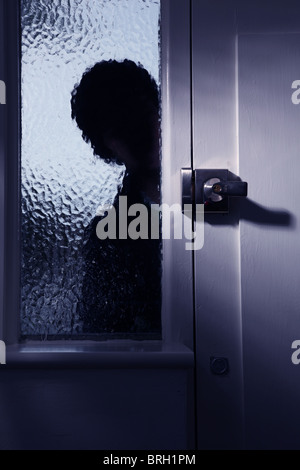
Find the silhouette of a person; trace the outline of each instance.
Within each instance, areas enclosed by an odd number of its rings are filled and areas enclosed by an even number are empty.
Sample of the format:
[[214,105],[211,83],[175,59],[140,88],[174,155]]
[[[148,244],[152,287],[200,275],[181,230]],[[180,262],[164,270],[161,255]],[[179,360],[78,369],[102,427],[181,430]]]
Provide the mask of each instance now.
[[[128,207],[137,203],[147,205],[150,217],[150,203],[160,203],[159,107],[159,95],[156,82],[144,68],[129,60],[121,62],[111,60],[99,62],[84,74],[79,85],[74,88],[71,100],[72,118],[75,119],[85,141],[90,143],[96,155],[108,162],[114,162],[125,165],[126,171],[123,183],[114,201],[114,206],[118,214],[120,196],[127,196]],[[83,323],[83,332],[93,334],[140,335],[146,333],[159,337],[161,329],[161,240],[152,240],[149,233],[149,239],[112,239],[100,240],[96,233],[96,226],[102,217],[94,217],[86,231],[83,252],[85,267],[81,300],[79,304],[79,315]]]

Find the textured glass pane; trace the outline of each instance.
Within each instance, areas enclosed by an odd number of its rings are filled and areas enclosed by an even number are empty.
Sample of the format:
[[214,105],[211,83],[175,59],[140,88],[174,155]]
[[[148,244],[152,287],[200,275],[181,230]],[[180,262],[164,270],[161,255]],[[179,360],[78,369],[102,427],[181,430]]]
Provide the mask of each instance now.
[[[98,208],[106,202],[112,203],[125,174],[125,167],[96,158],[91,147],[83,139],[75,121],[71,119],[71,92],[80,81],[85,70],[100,61],[113,59],[120,62],[126,59],[142,64],[159,84],[159,0],[21,0],[22,42],[22,148],[21,157],[22,231],[22,288],[21,331],[23,336],[45,338],[53,336],[70,337],[90,332],[84,327],[81,314],[83,295],[89,295],[86,277],[93,275],[86,263],[96,263],[94,255],[89,258],[83,247],[87,232],[94,229],[93,222]],[[103,334],[117,332],[105,317]],[[144,282],[134,263],[131,275]],[[109,289],[109,285],[100,287],[97,278],[92,289]],[[116,265],[111,267],[114,276],[120,266],[116,260]],[[103,297],[97,304],[98,309],[106,303]],[[101,327],[95,330],[91,327],[90,333],[101,333]],[[109,295],[117,295],[118,285]],[[149,331],[158,331],[149,324]]]

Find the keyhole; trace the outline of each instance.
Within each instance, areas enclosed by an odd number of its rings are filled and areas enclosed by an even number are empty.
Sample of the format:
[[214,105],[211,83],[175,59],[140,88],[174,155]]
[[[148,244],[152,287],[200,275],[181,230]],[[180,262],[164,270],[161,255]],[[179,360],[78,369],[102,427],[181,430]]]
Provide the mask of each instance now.
[[222,189],[221,185],[217,184],[216,183],[213,187],[213,191],[216,193],[220,193],[222,190]]

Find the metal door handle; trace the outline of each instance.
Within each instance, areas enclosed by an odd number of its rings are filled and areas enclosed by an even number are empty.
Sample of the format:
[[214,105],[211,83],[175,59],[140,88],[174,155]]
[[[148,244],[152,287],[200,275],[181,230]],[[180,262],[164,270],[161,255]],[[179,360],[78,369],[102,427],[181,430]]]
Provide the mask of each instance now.
[[204,204],[205,212],[220,213],[229,213],[229,197],[246,197],[248,192],[248,184],[242,181],[236,176],[232,174],[227,170],[221,169],[202,170],[198,169],[194,170],[187,168],[181,170],[182,190],[182,209],[186,203],[192,205],[197,208],[197,204]]

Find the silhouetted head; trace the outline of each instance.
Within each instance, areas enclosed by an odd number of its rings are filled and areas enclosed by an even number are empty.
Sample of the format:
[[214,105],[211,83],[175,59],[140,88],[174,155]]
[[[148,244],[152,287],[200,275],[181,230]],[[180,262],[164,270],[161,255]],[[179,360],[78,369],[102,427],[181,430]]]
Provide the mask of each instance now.
[[95,153],[107,162],[113,161],[133,169],[151,165],[150,161],[153,157],[153,153],[158,152],[158,136],[159,102],[158,89],[155,81],[143,67],[129,60],[121,62],[112,60],[100,62],[85,72],[79,85],[74,88],[71,99],[72,113],[72,118],[76,120],[85,141],[90,143]]

